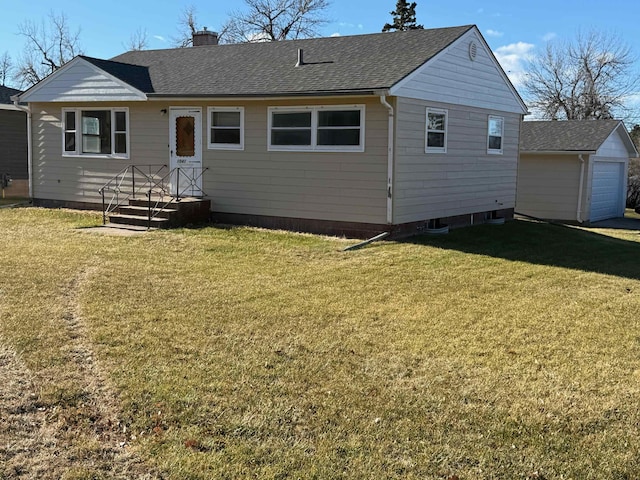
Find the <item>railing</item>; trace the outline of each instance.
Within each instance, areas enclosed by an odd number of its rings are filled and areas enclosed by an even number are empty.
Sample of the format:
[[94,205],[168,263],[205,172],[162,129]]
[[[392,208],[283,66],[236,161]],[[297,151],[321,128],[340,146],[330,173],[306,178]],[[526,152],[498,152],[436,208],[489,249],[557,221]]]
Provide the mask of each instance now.
[[[203,168],[199,167],[176,167],[162,177],[147,191],[148,209],[148,228],[151,227],[152,220],[167,208],[174,201],[180,202],[181,198],[190,197],[204,197],[206,194],[200,185],[203,176],[208,167]],[[181,182],[187,186],[181,187]],[[168,196],[168,200],[164,199]]]
[[98,190],[102,198],[103,224],[106,224],[108,215],[138,196],[146,196],[148,207],[148,227],[151,227],[152,220],[156,217],[174,201],[178,201],[187,196],[206,196],[200,185],[204,172],[209,168],[177,167],[168,171],[166,165],[147,165],[143,166],[129,165],[117,174]]
[[[129,165],[117,174],[98,190],[102,198],[103,224],[106,224],[108,214],[116,210],[121,206],[127,203],[130,199],[147,193],[150,188],[155,184],[157,177],[161,175],[163,171],[167,169],[167,165],[149,165],[143,166]],[[109,193],[112,196],[107,200]]]

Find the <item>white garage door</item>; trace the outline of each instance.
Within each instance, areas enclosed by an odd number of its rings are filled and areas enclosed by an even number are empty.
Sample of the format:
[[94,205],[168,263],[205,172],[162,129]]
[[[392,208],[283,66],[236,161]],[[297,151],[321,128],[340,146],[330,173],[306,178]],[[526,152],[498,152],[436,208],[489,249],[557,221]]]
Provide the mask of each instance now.
[[622,187],[623,189],[622,177],[624,164],[611,162],[595,162],[593,170],[592,199],[590,221],[597,221],[620,216],[622,197]]

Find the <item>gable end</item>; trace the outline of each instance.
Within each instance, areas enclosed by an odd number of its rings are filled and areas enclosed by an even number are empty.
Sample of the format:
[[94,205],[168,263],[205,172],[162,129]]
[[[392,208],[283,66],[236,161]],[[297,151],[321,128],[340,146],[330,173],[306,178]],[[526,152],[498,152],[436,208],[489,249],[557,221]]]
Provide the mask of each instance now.
[[142,101],[147,100],[146,94],[101,69],[80,57],[76,57],[61,68],[39,83],[29,89],[19,96],[21,102],[82,102],[105,101]]
[[497,61],[477,27],[473,27],[448,47],[395,85],[389,90],[392,95],[429,101],[448,103],[499,111],[522,114],[528,113],[526,106]]

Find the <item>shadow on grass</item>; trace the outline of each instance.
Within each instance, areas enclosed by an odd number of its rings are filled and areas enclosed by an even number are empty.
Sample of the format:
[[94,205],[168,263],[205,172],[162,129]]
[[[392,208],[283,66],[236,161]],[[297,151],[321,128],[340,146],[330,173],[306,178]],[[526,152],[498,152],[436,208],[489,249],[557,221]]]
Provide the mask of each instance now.
[[408,242],[427,245],[469,253],[535,264],[553,266],[606,274],[640,280],[640,242],[629,241],[599,234],[594,232],[559,225],[519,220],[515,220],[499,226],[485,225],[460,229],[443,236],[421,236],[406,240]]

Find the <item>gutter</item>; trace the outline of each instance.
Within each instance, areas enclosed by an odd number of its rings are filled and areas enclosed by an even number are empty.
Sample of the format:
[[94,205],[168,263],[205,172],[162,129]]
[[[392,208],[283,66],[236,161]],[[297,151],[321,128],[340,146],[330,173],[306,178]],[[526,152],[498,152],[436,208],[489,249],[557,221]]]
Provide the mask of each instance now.
[[19,95],[9,97],[13,102],[13,104],[18,110],[23,111],[27,114],[27,132],[28,174],[29,180],[28,184],[29,192],[29,198],[33,199],[33,163],[32,130],[32,112],[29,106],[26,107],[19,104]]
[[394,111],[393,107],[386,99],[386,93],[380,93],[380,103],[388,109],[388,147],[387,170],[387,224],[393,224],[393,178],[394,156]]
[[583,185],[585,166],[585,161],[582,154],[578,154],[578,158],[580,162],[580,179],[578,197],[577,211],[576,215],[576,219],[578,223],[583,223],[582,216],[582,199]]

